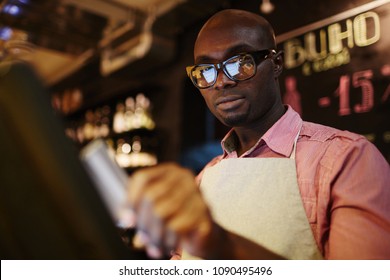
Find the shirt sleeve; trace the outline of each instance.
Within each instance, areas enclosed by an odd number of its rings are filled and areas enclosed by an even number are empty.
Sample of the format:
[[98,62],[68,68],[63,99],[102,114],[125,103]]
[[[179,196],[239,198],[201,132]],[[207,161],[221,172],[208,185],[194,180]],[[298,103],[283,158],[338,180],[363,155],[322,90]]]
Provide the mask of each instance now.
[[325,258],[330,259],[390,259],[390,166],[374,145],[364,139],[360,139],[347,145],[339,143],[332,148],[334,163],[332,170],[329,220],[329,234],[327,243],[325,247]]

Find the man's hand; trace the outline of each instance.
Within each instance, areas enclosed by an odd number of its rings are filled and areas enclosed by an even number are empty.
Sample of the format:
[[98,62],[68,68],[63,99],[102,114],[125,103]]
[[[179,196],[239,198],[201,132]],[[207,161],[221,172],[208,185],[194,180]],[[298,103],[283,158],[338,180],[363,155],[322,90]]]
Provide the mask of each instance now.
[[139,170],[134,173],[130,180],[131,184],[129,188],[129,202],[135,213],[136,217],[136,223],[140,238],[144,244],[149,255],[154,258],[158,258],[162,257],[164,253],[168,254],[171,250],[176,248],[179,244],[189,253],[196,256],[200,256],[204,255],[207,245],[207,240],[211,232],[213,223],[208,209],[203,199],[196,183],[195,178],[191,171],[174,164],[160,164],[160,165]]

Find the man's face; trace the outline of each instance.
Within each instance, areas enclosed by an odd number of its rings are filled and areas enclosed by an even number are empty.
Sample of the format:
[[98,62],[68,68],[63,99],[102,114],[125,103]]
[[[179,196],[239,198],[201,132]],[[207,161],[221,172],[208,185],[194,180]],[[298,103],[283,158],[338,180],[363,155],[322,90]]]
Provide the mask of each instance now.
[[[218,70],[218,75],[216,83],[210,88],[199,90],[204,98],[207,105],[211,111],[223,124],[233,127],[249,127],[260,122],[263,116],[269,112],[274,104],[278,99],[279,92],[276,91],[277,81],[273,71],[274,65],[270,58],[257,65],[257,71],[255,76],[247,80],[238,82],[229,79],[222,70]],[[228,21],[224,24],[220,24],[218,28],[205,28],[200,34],[196,42],[194,52],[195,64],[206,63],[219,63],[233,56],[243,52],[251,52],[270,48],[271,42],[262,39],[261,33],[254,31],[250,25],[230,24]]]

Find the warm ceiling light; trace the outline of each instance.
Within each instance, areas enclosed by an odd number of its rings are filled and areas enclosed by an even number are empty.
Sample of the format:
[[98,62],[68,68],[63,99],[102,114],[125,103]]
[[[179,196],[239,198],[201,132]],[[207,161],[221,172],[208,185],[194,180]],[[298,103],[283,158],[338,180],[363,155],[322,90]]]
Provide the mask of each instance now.
[[274,5],[269,1],[271,0],[263,0],[261,4],[260,5],[260,11],[265,14],[269,14],[270,13],[274,10]]

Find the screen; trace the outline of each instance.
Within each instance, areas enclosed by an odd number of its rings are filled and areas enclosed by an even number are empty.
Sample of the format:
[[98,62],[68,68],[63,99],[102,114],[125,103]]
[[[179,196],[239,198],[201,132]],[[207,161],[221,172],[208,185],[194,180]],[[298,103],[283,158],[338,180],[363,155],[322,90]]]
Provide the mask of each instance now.
[[0,230],[0,259],[134,259],[140,257],[126,246],[91,181],[80,162],[77,149],[65,135],[61,118],[57,116],[52,108],[49,95],[40,79],[28,65],[21,63],[11,63],[1,62],[0,67]]

